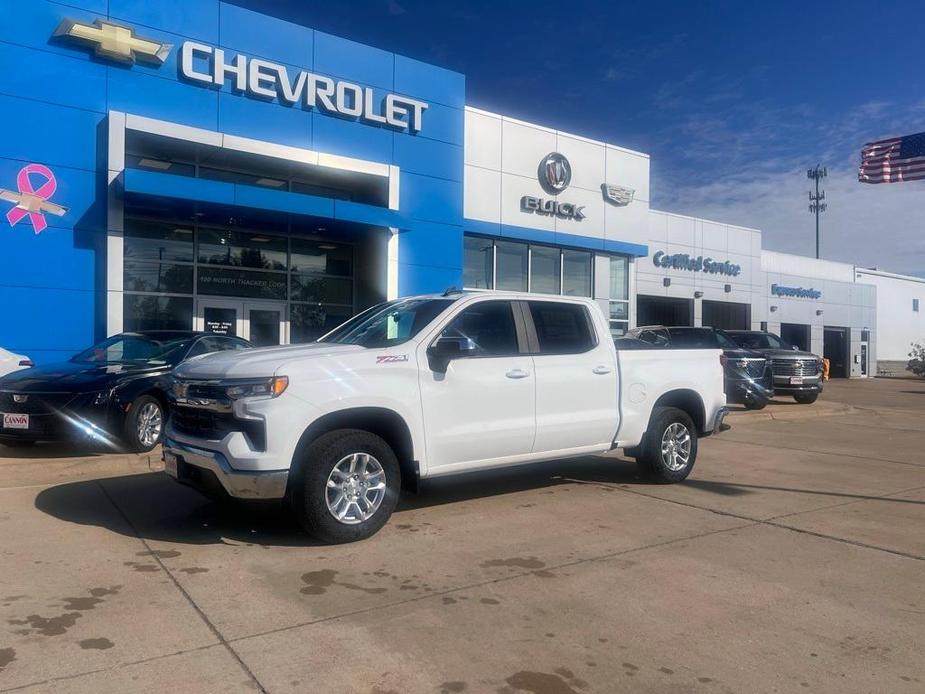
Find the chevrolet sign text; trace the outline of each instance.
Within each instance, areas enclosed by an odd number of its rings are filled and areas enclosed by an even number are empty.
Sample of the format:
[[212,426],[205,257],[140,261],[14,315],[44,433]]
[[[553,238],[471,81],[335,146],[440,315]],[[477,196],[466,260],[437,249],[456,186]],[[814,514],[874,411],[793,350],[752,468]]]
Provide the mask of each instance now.
[[180,74],[193,82],[221,88],[228,80],[236,92],[267,100],[277,99],[287,105],[299,105],[309,109],[318,108],[327,112],[416,133],[421,130],[423,113],[429,106],[425,102],[390,93],[379,103],[375,102],[373,89],[300,70],[292,75],[286,66],[240,54],[228,56],[224,50],[187,40],[181,47]]

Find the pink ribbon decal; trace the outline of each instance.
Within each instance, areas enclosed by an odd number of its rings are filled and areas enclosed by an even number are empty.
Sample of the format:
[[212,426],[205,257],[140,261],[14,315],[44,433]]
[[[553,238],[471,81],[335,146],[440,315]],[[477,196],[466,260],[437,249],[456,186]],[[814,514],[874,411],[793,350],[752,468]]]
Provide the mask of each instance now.
[[[43,206],[44,201],[48,200],[56,191],[57,183],[55,176],[49,168],[43,165],[32,163],[21,169],[17,176],[17,185],[20,195],[20,199],[17,206],[7,212],[7,219],[11,226],[15,226],[19,221],[28,216],[37,235],[48,226],[42,211],[53,205]],[[29,175],[33,174],[43,176],[46,181],[35,189]]]

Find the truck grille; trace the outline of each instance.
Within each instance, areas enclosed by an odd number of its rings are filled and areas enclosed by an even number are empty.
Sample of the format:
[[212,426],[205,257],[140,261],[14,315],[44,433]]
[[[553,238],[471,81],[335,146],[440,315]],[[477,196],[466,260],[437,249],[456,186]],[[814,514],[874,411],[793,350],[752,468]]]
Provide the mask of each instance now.
[[765,360],[759,360],[748,360],[745,368],[745,372],[749,378],[761,379],[765,374],[767,363]]
[[266,437],[264,423],[258,420],[243,420],[235,418],[233,414],[171,404],[170,409],[170,424],[179,432],[197,438],[213,441],[220,441],[233,432],[242,432],[250,441],[254,449],[258,451],[266,451]]
[[773,359],[771,362],[772,373],[776,376],[815,376],[819,374],[819,365],[816,359]]

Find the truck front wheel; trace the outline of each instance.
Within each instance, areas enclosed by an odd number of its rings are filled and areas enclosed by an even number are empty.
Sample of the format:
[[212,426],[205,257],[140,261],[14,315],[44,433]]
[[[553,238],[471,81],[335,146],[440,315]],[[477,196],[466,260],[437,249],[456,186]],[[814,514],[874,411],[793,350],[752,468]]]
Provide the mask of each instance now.
[[366,539],[380,530],[388,520],[397,505],[401,483],[400,468],[397,458],[389,445],[380,437],[362,430],[340,429],[323,435],[311,443],[300,462],[302,467],[301,483],[292,496],[293,507],[297,520],[307,533],[324,543],[335,544]]
[[674,483],[682,481],[687,478],[694,466],[697,457],[698,443],[696,429],[690,416],[682,410],[671,407],[657,407],[653,412],[643,441],[638,449],[637,462],[642,472],[658,483]]

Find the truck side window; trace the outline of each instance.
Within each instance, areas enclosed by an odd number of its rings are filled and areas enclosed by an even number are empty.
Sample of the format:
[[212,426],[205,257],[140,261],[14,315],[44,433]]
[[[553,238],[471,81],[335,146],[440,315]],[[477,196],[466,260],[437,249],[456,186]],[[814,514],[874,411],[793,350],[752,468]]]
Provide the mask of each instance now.
[[528,301],[536,331],[540,354],[577,354],[587,352],[597,345],[588,311],[583,305],[557,302],[542,302]]
[[511,301],[485,301],[465,309],[443,330],[441,336],[470,338],[476,346],[478,356],[504,356],[520,354]]

